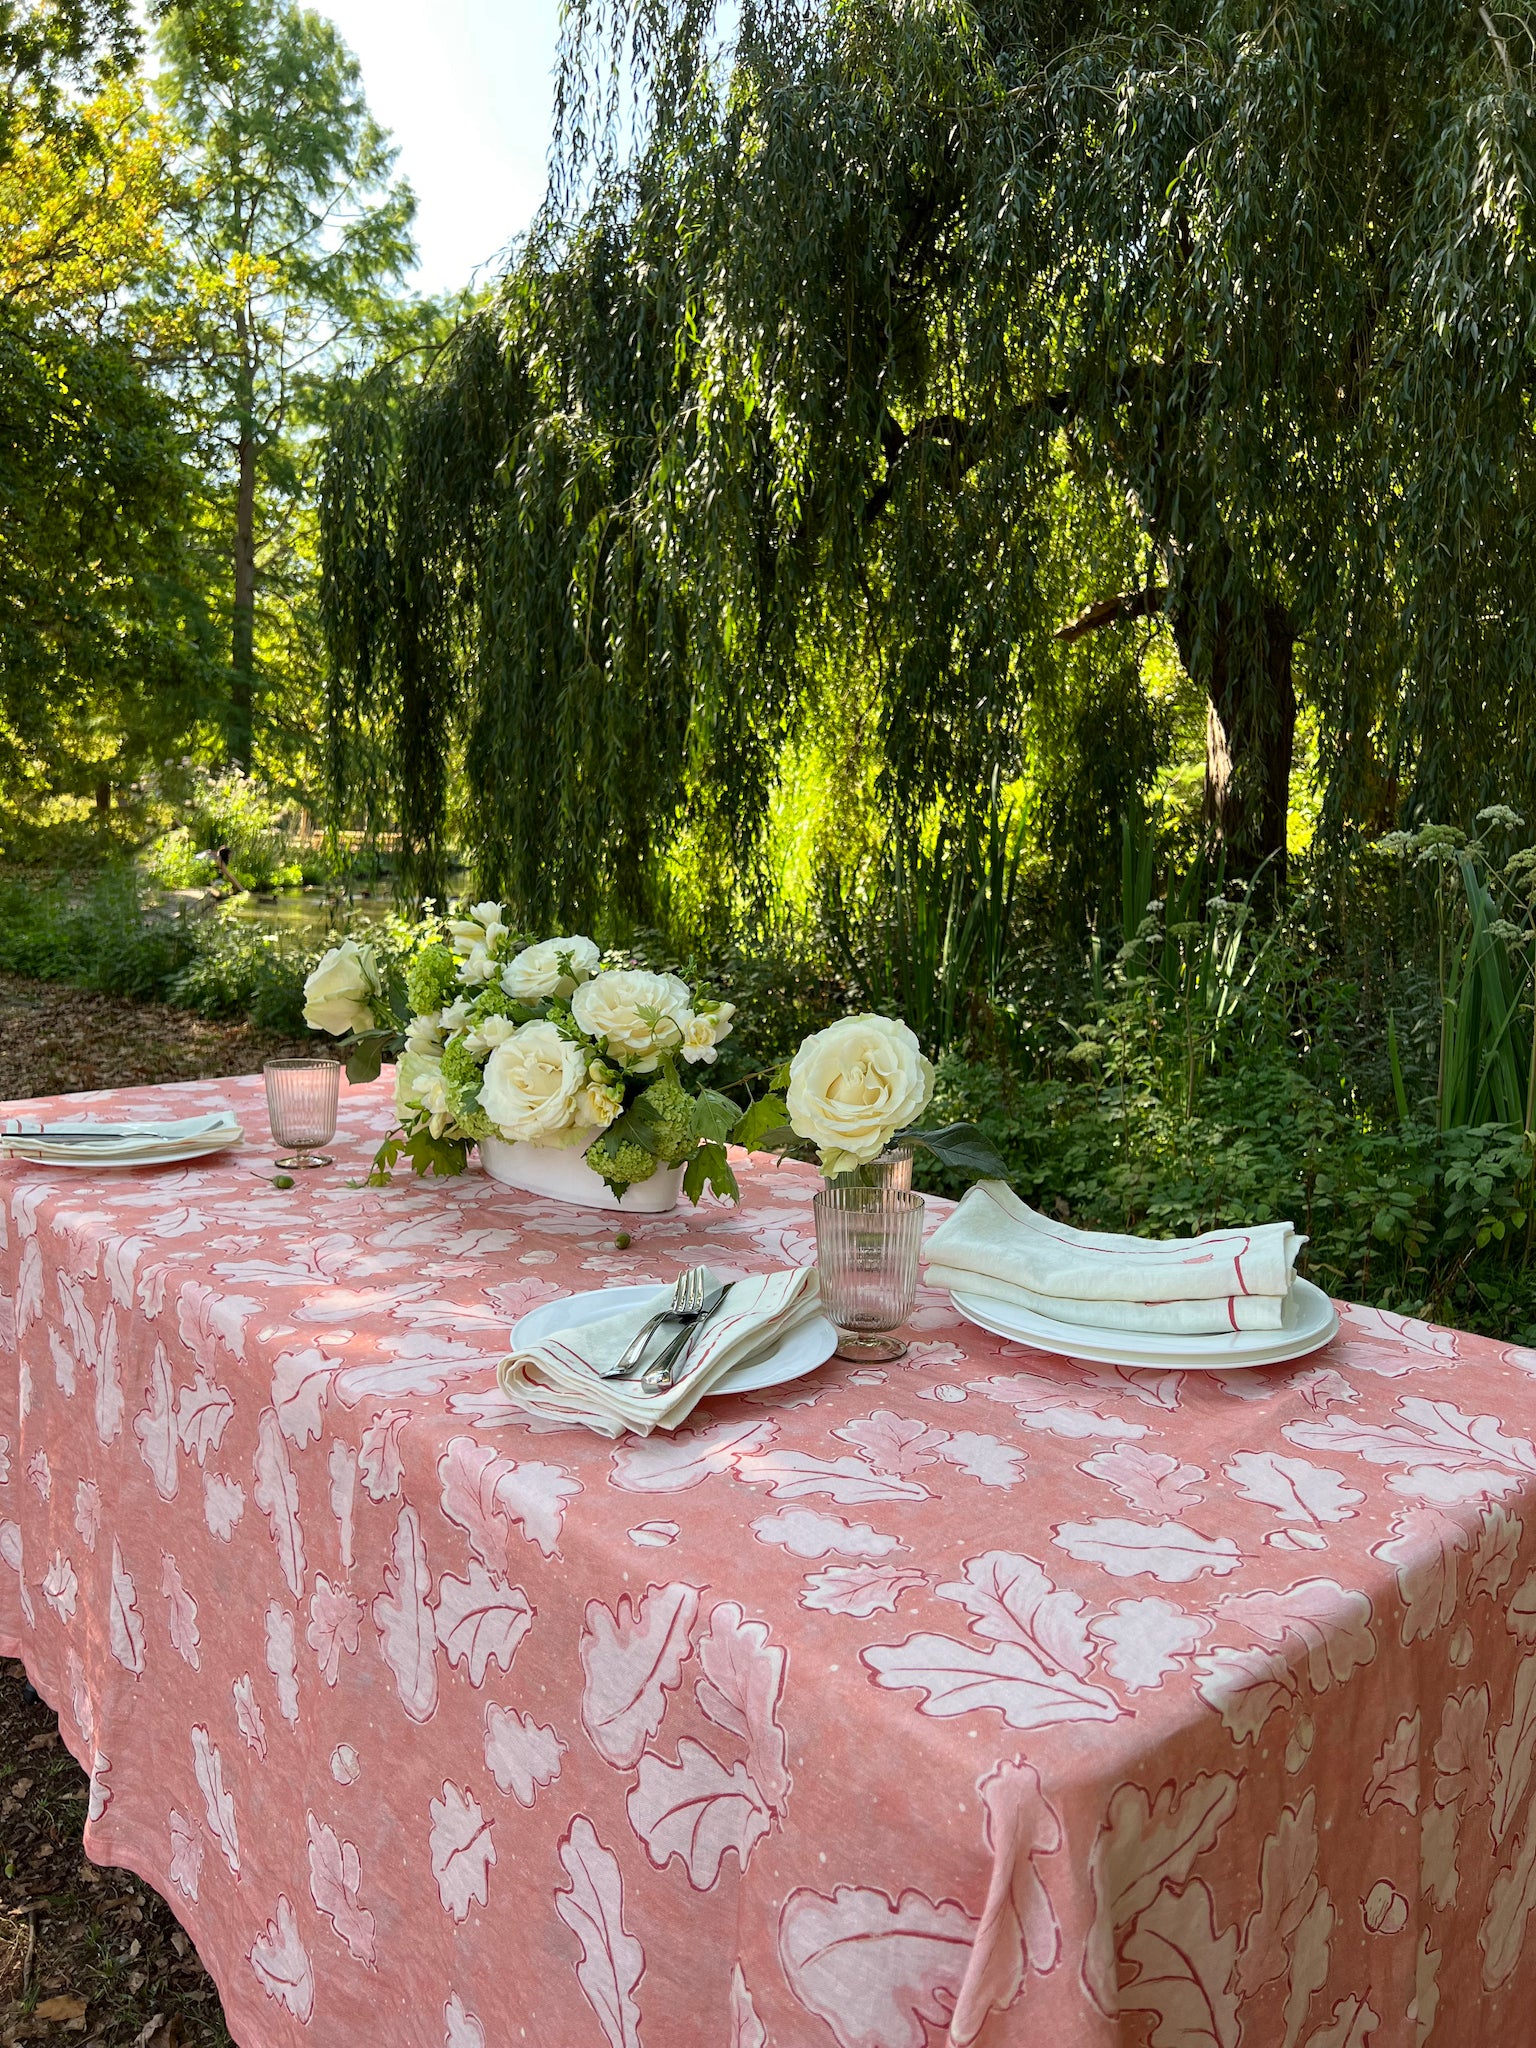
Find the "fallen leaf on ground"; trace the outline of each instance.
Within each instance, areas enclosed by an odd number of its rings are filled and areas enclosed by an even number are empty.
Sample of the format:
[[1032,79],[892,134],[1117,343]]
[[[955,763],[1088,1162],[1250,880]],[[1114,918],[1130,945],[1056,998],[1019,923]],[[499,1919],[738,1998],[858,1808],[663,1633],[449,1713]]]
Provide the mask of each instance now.
[[74,1994],[63,1994],[41,2001],[35,2009],[35,2017],[51,2021],[83,2020],[87,2010],[87,2001]]

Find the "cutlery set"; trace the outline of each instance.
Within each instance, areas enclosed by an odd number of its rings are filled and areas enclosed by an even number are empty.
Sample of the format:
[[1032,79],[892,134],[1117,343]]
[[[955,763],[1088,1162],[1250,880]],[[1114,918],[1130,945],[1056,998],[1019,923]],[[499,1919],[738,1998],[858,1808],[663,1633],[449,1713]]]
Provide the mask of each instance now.
[[[600,1376],[606,1379],[637,1379],[644,1392],[661,1392],[674,1386],[695,1338],[716,1313],[730,1291],[730,1284],[717,1281],[708,1267],[697,1267],[685,1271],[675,1283],[670,1302],[643,1325],[614,1365]],[[670,1324],[681,1326],[649,1366],[644,1365],[647,1349],[657,1328]]]

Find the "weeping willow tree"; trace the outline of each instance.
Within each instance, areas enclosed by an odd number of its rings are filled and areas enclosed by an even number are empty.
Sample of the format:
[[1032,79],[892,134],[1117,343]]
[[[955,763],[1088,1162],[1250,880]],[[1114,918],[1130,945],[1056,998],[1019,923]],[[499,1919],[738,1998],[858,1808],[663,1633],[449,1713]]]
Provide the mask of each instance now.
[[[1531,603],[1536,35],[1529,19],[1436,0],[819,0],[571,0],[561,61],[554,174],[546,213],[496,294],[419,381],[362,387],[329,448],[323,514],[335,793],[399,827],[411,885],[439,889],[449,824],[467,839],[483,882],[538,915],[647,902],[662,853],[681,826],[750,875],[785,748],[856,697],[894,828],[974,803],[1017,763],[1040,686],[1089,646],[1122,669],[1136,621],[1161,621],[1207,706],[1206,827],[1239,869],[1282,860],[1298,703],[1317,707],[1328,830],[1529,793],[1536,784],[1536,606]],[[1065,540],[1098,507],[1100,587],[1086,587]]]

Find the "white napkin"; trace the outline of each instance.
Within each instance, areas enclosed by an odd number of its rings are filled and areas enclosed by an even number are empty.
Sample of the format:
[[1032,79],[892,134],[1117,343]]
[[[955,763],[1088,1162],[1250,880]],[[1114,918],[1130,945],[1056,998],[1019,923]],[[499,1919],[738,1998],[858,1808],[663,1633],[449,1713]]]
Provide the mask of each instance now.
[[59,1119],[44,1125],[36,1119],[15,1119],[0,1128],[0,1155],[49,1163],[72,1160],[106,1164],[147,1163],[243,1142],[243,1128],[228,1111],[222,1111],[195,1117],[165,1121],[101,1122],[85,1119]]
[[1075,1229],[1034,1212],[1000,1181],[975,1184],[926,1245],[927,1283],[954,1291],[969,1291],[1079,1326],[1195,1335],[1247,1329],[1280,1329],[1302,1239],[1289,1222],[1210,1232],[1193,1239],[1150,1240]]
[[[775,1271],[738,1280],[687,1353],[677,1385],[655,1394],[644,1393],[637,1379],[602,1380],[597,1369],[613,1364],[660,1303],[655,1302],[563,1331],[516,1353],[500,1365],[498,1378],[509,1400],[532,1415],[583,1425],[608,1437],[676,1428],[717,1382],[734,1368],[776,1347],[781,1340],[821,1313],[818,1275],[814,1267]],[[650,1355],[660,1355],[660,1330]]]

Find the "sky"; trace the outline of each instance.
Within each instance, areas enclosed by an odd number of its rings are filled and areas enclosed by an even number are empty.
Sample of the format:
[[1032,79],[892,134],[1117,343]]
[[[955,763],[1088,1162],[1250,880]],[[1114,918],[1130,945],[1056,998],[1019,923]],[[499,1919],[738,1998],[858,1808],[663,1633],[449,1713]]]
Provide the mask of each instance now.
[[418,198],[416,230],[421,262],[412,282],[429,295],[460,289],[528,225],[543,195],[552,119],[552,77],[558,29],[559,0],[310,0],[332,18],[359,60],[371,110],[399,146],[397,172],[410,182]]

